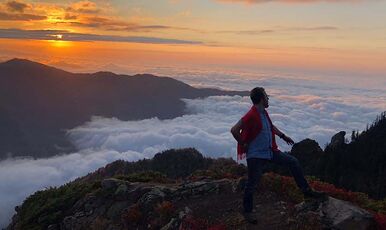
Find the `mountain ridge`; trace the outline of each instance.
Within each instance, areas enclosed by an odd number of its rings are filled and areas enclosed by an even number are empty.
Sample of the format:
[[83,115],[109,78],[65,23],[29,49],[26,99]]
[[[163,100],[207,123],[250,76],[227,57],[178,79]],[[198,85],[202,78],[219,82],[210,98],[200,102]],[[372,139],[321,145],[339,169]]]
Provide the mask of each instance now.
[[[20,127],[16,131],[25,142],[22,146],[10,145],[0,140],[0,159],[5,158],[11,152],[13,156],[20,156],[47,157],[66,152],[77,151],[74,145],[66,138],[65,131],[80,125],[90,120],[91,116],[115,117],[121,120],[136,120],[157,117],[161,119],[171,119],[185,114],[185,104],[180,98],[191,99],[219,95],[236,95],[247,96],[250,92],[242,91],[226,91],[208,88],[202,89],[195,88],[185,83],[169,77],[160,77],[150,74],[120,75],[110,72],[82,73],[72,73],[25,59],[13,59],[0,64],[0,108],[7,116],[12,118],[15,123],[12,127]],[[5,126],[9,119],[0,120],[0,126]],[[2,135],[12,134],[11,130],[5,130]],[[14,138],[10,136],[6,137],[10,139]]]

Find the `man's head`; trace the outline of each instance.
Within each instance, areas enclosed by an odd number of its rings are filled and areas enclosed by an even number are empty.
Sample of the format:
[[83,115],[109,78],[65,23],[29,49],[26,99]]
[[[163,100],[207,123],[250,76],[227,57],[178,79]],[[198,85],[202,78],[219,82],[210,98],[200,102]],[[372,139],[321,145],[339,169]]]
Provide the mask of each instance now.
[[269,102],[268,104],[269,99],[268,95],[266,93],[264,88],[262,87],[256,87],[250,91],[250,97],[254,105],[260,105],[264,107],[264,108],[268,108],[269,106]]

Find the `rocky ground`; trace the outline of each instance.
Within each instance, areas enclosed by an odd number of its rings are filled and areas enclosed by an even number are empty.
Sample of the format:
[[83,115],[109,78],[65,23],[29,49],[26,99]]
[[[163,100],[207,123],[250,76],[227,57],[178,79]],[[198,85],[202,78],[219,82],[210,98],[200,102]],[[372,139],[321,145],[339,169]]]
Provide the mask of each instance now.
[[305,200],[292,177],[280,175],[272,172],[265,172],[255,193],[255,214],[258,219],[258,225],[248,224],[242,216],[242,199],[246,178],[246,167],[230,159],[212,159],[203,157],[197,150],[190,149],[168,150],[158,154],[152,159],[135,162],[115,161],[87,175],[64,185],[39,191],[30,196],[19,206],[15,207],[16,213],[7,229],[34,230],[46,229],[53,230],[76,230],[81,229],[104,230],[139,229],[185,230],[190,229],[194,230],[209,229],[213,230],[234,229],[248,229],[313,230],[324,229],[357,230],[386,229],[386,217],[383,213],[383,202],[369,199],[365,194],[346,191],[311,177],[306,177],[312,187],[329,193],[325,200]]
[[350,204],[330,197],[326,202],[311,200],[297,204],[285,199],[273,191],[262,189],[258,189],[255,194],[255,209],[258,220],[258,225],[249,224],[245,221],[241,213],[242,207],[242,190],[245,179],[201,179],[176,183],[150,183],[130,182],[113,178],[101,180],[99,188],[94,186],[94,191],[87,193],[71,206],[57,223],[44,224],[49,222],[42,213],[39,218],[25,222],[26,216],[20,211],[14,216],[12,224],[7,229],[51,229],[107,229],[111,230],[126,229],[258,229],[354,229],[375,229],[373,217],[366,211]]

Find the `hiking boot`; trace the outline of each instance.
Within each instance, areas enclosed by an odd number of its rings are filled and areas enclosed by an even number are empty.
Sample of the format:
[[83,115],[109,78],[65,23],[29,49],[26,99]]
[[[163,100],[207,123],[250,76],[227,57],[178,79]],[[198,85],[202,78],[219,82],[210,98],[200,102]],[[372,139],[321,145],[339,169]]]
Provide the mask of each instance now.
[[257,224],[257,221],[256,214],[252,212],[243,212],[243,215],[246,221],[252,224]]
[[326,200],[327,198],[327,194],[325,192],[313,190],[312,188],[308,188],[307,190],[303,192],[304,197],[305,199],[310,198]]

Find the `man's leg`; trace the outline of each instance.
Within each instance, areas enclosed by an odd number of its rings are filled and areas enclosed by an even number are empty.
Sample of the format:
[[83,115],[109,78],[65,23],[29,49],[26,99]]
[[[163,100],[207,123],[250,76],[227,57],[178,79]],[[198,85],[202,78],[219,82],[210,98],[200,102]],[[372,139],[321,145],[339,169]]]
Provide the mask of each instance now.
[[327,194],[324,192],[314,190],[310,187],[303,174],[303,172],[299,162],[296,157],[289,155],[289,154],[279,151],[273,153],[273,157],[272,161],[280,165],[288,166],[295,180],[297,185],[303,193],[305,199],[306,198],[314,198],[318,199],[322,198],[323,200],[327,199]]
[[243,203],[244,208],[244,212],[248,213],[252,212],[253,206],[253,194],[256,188],[256,185],[258,185],[262,175],[262,168],[265,164],[266,161],[261,159],[255,158],[249,158],[251,159],[247,159],[248,175],[248,180],[245,187]]
[[299,162],[297,158],[289,154],[279,151],[273,153],[273,157],[272,162],[283,166],[287,166],[290,170],[291,173],[294,178],[297,185],[303,193],[309,189],[310,187],[307,181],[304,176],[302,169]]

